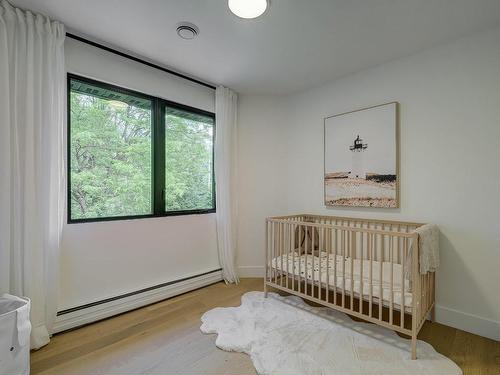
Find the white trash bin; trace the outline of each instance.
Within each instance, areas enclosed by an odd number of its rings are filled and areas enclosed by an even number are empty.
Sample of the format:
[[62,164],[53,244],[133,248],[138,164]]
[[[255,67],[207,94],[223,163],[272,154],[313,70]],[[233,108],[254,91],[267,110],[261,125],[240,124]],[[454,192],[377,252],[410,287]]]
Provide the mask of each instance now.
[[0,299],[0,375],[29,375],[30,367],[30,342],[31,326],[29,318],[30,314],[30,300],[27,298],[22,298],[4,294]]

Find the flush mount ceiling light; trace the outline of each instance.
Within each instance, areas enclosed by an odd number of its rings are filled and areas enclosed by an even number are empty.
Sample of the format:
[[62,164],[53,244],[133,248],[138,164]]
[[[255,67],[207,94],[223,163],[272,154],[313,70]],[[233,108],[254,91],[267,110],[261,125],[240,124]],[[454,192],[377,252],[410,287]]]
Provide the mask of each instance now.
[[124,109],[128,107],[128,104],[124,102],[117,100],[111,100],[107,102],[111,107],[118,110],[119,109]]
[[183,39],[190,40],[195,38],[199,33],[199,28],[195,25],[191,23],[185,22],[181,22],[183,23],[178,24],[176,30],[178,35]]
[[232,13],[241,18],[250,19],[258,17],[263,14],[266,10],[268,6],[268,0],[228,0],[228,6]]

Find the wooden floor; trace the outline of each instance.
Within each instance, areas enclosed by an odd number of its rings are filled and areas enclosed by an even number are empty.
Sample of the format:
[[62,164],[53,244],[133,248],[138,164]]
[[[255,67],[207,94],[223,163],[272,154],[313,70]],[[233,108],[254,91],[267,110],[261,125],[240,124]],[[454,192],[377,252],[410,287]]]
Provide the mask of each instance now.
[[[224,352],[215,347],[215,335],[203,335],[199,330],[201,314],[214,307],[239,306],[241,295],[248,291],[262,290],[262,279],[243,279],[239,285],[226,285],[222,282],[146,307],[75,330],[54,336],[50,344],[31,355],[32,374],[62,374],[66,375],[83,374],[164,375],[199,374],[209,375],[256,374],[248,355]],[[433,345],[435,349],[453,360],[462,368],[465,375],[500,375],[500,343],[478,336],[438,324],[426,322],[418,338]],[[128,363],[128,373],[124,374],[121,370],[124,363]]]

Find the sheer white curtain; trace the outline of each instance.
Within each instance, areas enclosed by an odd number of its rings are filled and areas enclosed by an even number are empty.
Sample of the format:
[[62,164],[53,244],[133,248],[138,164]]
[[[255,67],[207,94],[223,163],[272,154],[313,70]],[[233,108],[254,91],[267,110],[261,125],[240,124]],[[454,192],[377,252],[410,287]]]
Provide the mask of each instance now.
[[0,0],[0,294],[5,292],[31,298],[32,348],[39,348],[47,343],[57,307],[57,278],[59,265],[58,257],[64,210],[64,185],[63,136],[65,107],[64,26],[45,17],[15,8],[6,1]]
[[237,147],[237,95],[229,89],[224,87],[217,87],[216,92],[216,112],[215,157],[216,195],[216,208],[217,234],[219,258],[223,271],[223,276],[226,282],[231,283],[238,283],[238,277],[235,268],[235,259],[237,227],[236,216],[236,193],[235,189],[236,173],[236,167],[235,163]]

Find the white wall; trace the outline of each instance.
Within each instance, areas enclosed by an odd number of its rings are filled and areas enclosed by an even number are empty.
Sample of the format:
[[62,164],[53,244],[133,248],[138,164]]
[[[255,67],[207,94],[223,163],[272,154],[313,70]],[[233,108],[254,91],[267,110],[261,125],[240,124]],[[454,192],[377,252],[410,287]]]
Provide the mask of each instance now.
[[[219,268],[216,239],[215,214],[207,214],[159,218],[90,223],[66,224],[63,229],[63,241],[61,255],[61,274],[59,310],[77,306],[163,283],[217,269]],[[73,73],[108,82],[184,104],[214,112],[215,98],[213,90],[103,51],[68,38],[65,45],[67,70]]]
[[264,238],[263,233],[265,217],[281,214],[286,208],[286,191],[281,190],[286,176],[286,171],[284,167],[286,163],[286,123],[283,117],[286,113],[283,98],[272,96],[240,96],[238,103],[238,192],[238,251],[236,259],[240,277],[260,275],[263,269],[264,247]]
[[[271,121],[264,116],[268,106],[265,102],[262,111],[255,102],[240,102],[240,111],[253,113],[240,118],[242,129],[250,128],[257,123],[271,123],[286,133],[276,161],[283,164],[273,166],[273,170],[286,170],[286,177],[280,172],[278,181],[266,165],[260,173],[262,155],[250,162],[245,155],[245,168],[253,171],[251,181],[257,187],[270,186],[269,195],[263,203],[260,194],[250,194],[246,186],[245,203],[239,213],[258,221],[250,235],[240,232],[240,265],[263,265],[264,216],[269,212],[289,213],[300,212],[361,217],[412,220],[437,223],[441,230],[441,266],[438,273],[437,287],[438,321],[500,340],[500,271],[500,233],[498,221],[500,210],[500,123],[500,29],[486,33],[479,34],[362,72],[286,98],[282,115],[273,111]],[[330,209],[323,206],[323,117],[390,101],[399,101],[401,105],[401,208],[396,210],[386,209]],[[260,126],[248,141],[251,146],[245,146],[246,139],[242,139],[241,150],[277,140],[275,129]],[[272,152],[264,148],[265,154],[272,158]],[[286,194],[286,205],[281,201]],[[256,209],[264,203],[267,207]]]

